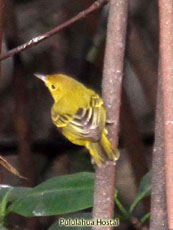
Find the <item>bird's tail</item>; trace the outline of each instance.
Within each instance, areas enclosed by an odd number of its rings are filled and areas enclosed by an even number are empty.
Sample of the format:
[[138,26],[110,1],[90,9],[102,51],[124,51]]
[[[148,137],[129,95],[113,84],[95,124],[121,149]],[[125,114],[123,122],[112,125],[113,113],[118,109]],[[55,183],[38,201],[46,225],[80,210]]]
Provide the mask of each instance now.
[[120,155],[118,149],[114,149],[108,139],[105,133],[103,132],[100,140],[98,141],[100,142],[89,142],[86,146],[90,153],[94,161],[94,163],[98,165],[99,166],[103,166],[106,161],[110,160],[117,161]]

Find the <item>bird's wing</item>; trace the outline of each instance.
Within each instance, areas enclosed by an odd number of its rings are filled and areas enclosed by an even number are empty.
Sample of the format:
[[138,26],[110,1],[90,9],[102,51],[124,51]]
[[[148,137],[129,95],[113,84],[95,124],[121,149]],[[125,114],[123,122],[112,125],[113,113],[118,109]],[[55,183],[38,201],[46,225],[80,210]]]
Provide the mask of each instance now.
[[66,127],[73,118],[73,116],[69,114],[61,114],[61,115],[57,113],[53,112],[52,113],[52,117],[53,121],[58,128],[62,128]]
[[75,138],[80,139],[87,139],[93,141],[98,141],[100,138],[103,129],[105,124],[105,115],[106,117],[105,111],[103,107],[103,102],[101,98],[96,94],[91,97],[91,99],[90,104],[88,108],[79,108],[77,112],[73,115],[65,114],[57,116],[53,116],[54,123],[58,126],[56,127],[62,128],[64,129],[66,133],[68,133]]
[[73,134],[74,135],[78,137],[83,139],[87,139],[93,141],[97,141],[100,139],[101,133],[103,128],[100,123],[100,111],[101,109],[97,107],[92,107],[87,109],[81,108],[79,109],[76,115],[77,115],[75,118],[70,121],[68,129],[69,128]]

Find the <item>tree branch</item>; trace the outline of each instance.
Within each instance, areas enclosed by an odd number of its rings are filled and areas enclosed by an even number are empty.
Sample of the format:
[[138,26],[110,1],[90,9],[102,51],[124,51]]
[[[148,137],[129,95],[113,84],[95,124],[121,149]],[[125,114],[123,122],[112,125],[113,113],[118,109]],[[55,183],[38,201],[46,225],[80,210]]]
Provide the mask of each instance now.
[[[103,97],[107,111],[107,115],[108,119],[114,121],[114,124],[108,127],[109,137],[111,142],[113,146],[117,146],[118,139],[119,119],[120,104],[121,92],[121,85],[123,73],[123,64],[125,45],[126,26],[127,22],[128,0],[110,0],[110,11],[108,21],[107,37],[106,46],[104,65],[103,78],[102,87],[103,85]],[[96,167],[96,176],[95,187],[94,200],[93,219],[101,218],[102,219],[109,219],[113,218],[114,214],[113,212],[114,208],[114,200],[115,178],[115,165],[111,161],[107,166],[100,168]],[[113,228],[110,226],[96,226],[92,228],[95,230],[110,230]]]
[[[2,40],[4,28],[4,16],[5,4],[4,0],[0,0],[0,53],[1,55],[2,45]],[[4,182],[3,181],[3,176],[1,172],[1,168],[0,171],[0,183]],[[1,62],[0,64],[0,79],[1,77]]]
[[160,74],[159,77],[157,95],[156,117],[155,134],[155,141],[153,150],[152,169],[152,185],[151,206],[151,211],[150,226],[150,230],[154,230],[156,229],[163,230],[168,229],[167,224],[166,208],[165,189],[165,177],[164,160],[164,156],[163,135],[164,137],[163,130],[163,96],[161,83]]
[[[4,16],[5,4],[4,0],[0,0],[0,53],[1,55],[2,45],[2,39],[4,27]],[[0,66],[0,77],[1,75],[1,64]]]
[[163,91],[163,126],[164,140],[165,162],[166,186],[166,197],[167,205],[168,225],[168,229],[173,229],[173,0],[159,0],[160,25],[160,65],[161,79]]
[[96,0],[91,6],[85,10],[82,11],[75,16],[60,25],[49,31],[32,39],[29,41],[11,50],[3,55],[0,56],[0,61],[1,61],[10,57],[14,55],[38,44],[56,34],[69,26],[82,19],[89,15],[103,6],[109,2],[109,0]]

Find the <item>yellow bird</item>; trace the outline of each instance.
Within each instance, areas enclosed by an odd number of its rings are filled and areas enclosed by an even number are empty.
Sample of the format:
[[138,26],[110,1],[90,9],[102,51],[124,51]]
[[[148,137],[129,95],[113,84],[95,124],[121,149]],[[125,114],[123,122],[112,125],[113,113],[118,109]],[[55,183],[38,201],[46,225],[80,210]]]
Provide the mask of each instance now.
[[106,119],[106,111],[104,107],[103,101],[98,94],[93,91],[74,79],[66,75],[62,74],[45,75],[39,74],[35,74],[35,76],[43,81],[48,88],[54,100],[54,103],[51,110],[51,115],[53,122],[56,126],[68,140],[77,145],[85,146],[89,151],[95,164],[102,166],[107,160],[111,160],[116,161],[119,157],[119,151],[113,148],[110,143],[107,137],[107,131],[105,127]]

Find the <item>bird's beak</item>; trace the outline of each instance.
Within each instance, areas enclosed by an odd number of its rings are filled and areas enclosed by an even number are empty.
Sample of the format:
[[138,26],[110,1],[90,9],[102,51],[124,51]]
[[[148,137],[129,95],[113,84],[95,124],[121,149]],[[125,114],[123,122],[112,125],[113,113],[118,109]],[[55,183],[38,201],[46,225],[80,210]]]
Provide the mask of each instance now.
[[45,75],[36,73],[33,75],[40,79],[46,83],[47,79],[47,75]]

